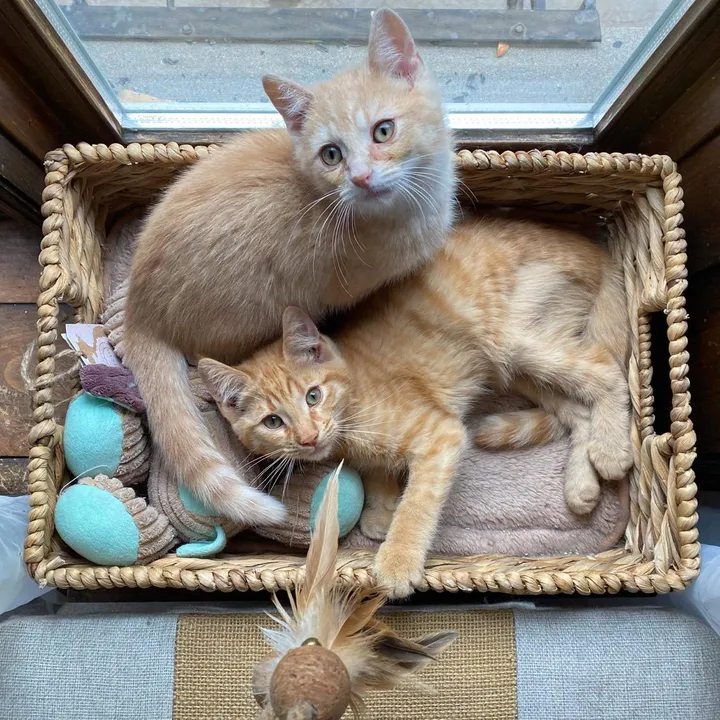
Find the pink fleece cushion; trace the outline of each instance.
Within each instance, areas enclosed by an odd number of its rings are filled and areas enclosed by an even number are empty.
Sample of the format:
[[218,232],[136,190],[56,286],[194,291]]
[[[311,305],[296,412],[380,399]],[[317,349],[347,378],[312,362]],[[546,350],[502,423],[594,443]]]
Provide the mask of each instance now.
[[[598,507],[588,516],[580,517],[573,515],[566,506],[563,494],[564,473],[570,444],[565,437],[546,446],[513,451],[487,452],[472,445],[465,453],[446,505],[433,546],[434,553],[460,556],[488,554],[528,555],[593,554],[611,548],[621,539],[629,518],[628,482],[602,483],[602,493]],[[523,402],[507,398],[488,399],[477,410],[467,424],[472,428],[484,413],[523,407]],[[378,543],[364,536],[358,525],[343,542],[344,547],[352,548],[375,547]]]

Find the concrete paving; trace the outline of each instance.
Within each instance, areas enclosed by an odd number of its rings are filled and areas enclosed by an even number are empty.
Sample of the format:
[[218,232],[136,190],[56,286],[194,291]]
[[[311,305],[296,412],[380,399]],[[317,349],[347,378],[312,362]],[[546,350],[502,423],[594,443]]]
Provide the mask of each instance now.
[[[439,79],[447,104],[468,104],[467,110],[498,110],[497,105],[523,105],[507,109],[539,109],[540,104],[559,110],[582,110],[596,101],[645,38],[649,28],[671,0],[598,0],[603,36],[602,42],[585,45],[512,45],[505,55],[497,58],[495,46],[454,47],[432,46],[420,47],[426,62]],[[341,44],[257,43],[210,41],[152,41],[124,40],[85,41],[89,54],[115,91],[130,99],[145,96],[182,103],[266,103],[259,78],[268,71],[310,84],[328,77],[339,69],[363,60],[366,48]],[[176,4],[257,5],[278,6],[278,0],[175,0]],[[348,3],[341,0],[282,0],[282,4],[322,6],[378,5],[371,0]],[[504,7],[504,0],[449,0],[442,7]],[[578,7],[581,0],[547,0],[549,9]],[[438,0],[411,0],[405,4],[414,7],[432,6]],[[132,5],[157,4],[158,0],[132,0]],[[113,0],[113,4],[131,5],[131,0]],[[106,4],[111,0],[87,0],[93,4]]]
[[[366,53],[366,48],[325,44],[285,44],[182,42],[150,42],[136,41],[88,41],[86,45],[97,66],[116,91],[128,89],[162,99],[183,102],[211,102],[256,103],[266,101],[258,78],[269,72],[311,83],[327,78],[339,69],[361,62]],[[583,47],[513,45],[503,57],[496,57],[496,47],[422,47],[421,53],[441,84],[446,103],[552,103],[593,103],[627,60],[645,35],[636,28],[615,28],[606,32],[603,42]]]

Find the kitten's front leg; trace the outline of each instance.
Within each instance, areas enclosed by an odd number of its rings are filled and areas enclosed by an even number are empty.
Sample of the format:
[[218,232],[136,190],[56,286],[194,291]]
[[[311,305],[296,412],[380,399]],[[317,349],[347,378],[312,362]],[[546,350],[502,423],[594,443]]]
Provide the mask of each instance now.
[[423,582],[425,560],[436,531],[441,512],[453,480],[462,449],[466,441],[466,430],[458,418],[439,415],[435,418],[429,419],[426,426],[433,429],[420,435],[409,452],[408,461],[409,471],[407,485],[393,517],[387,537],[377,552],[374,565],[374,576],[376,584],[383,587],[391,598],[402,598],[412,594],[414,587]]
[[360,528],[366,537],[377,540],[384,540],[388,532],[399,498],[399,484],[396,476],[392,473],[380,468],[373,468],[363,474],[363,482],[365,494],[365,505],[360,518]]

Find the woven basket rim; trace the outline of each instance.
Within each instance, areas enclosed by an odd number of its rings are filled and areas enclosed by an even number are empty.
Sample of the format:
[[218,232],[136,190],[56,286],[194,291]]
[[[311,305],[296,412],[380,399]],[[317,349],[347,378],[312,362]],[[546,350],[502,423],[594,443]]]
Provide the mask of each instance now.
[[[427,564],[424,585],[418,590],[524,593],[615,593],[621,590],[662,593],[682,589],[699,573],[694,472],[695,436],[690,418],[686,313],[684,294],[687,284],[685,232],[682,228],[682,182],[674,162],[668,156],[625,153],[573,153],[538,150],[504,152],[463,149],[455,153],[456,164],[463,173],[498,173],[506,175],[547,175],[629,177],[662,184],[664,288],[663,309],[667,317],[673,405],[670,432],[659,436],[652,434],[652,417],[643,429],[642,448],[668,484],[668,500],[663,519],[672,538],[672,557],[646,557],[619,547],[593,556],[518,557],[489,555],[469,558],[431,557]],[[24,557],[30,573],[38,582],[63,588],[164,587],[226,591],[291,589],[302,574],[302,557],[288,555],[224,556],[207,560],[178,558],[170,555],[143,566],[99,567],[65,556],[52,539],[52,517],[56,493],[53,479],[60,463],[61,427],[55,422],[53,392],[59,299],[79,304],[89,302],[78,279],[62,267],[62,243],[72,244],[73,223],[66,215],[66,194],[85,167],[108,165],[168,164],[181,166],[193,162],[216,150],[218,145],[169,144],[132,143],[66,145],[46,155],[46,185],[43,195],[43,238],[40,260],[42,267],[38,300],[38,362],[29,465],[30,515]],[[370,585],[369,552],[343,552],[338,567],[339,582]],[[651,372],[648,343],[646,364],[640,372]],[[646,403],[652,412],[652,396]]]
[[[661,154],[650,155],[639,153],[599,152],[577,153],[537,149],[513,151],[508,149],[504,151],[462,148],[452,151],[461,170],[490,170],[503,172],[510,171],[533,174],[549,170],[564,174],[600,174],[649,175],[665,176],[675,168],[675,164],[669,156]],[[45,167],[48,171],[57,164],[67,161],[73,170],[85,165],[109,164],[126,165],[149,163],[167,163],[182,164],[193,161],[219,149],[219,144],[194,144],[171,142],[164,143],[94,144],[81,142],[75,145],[67,144],[48,152],[45,157]]]

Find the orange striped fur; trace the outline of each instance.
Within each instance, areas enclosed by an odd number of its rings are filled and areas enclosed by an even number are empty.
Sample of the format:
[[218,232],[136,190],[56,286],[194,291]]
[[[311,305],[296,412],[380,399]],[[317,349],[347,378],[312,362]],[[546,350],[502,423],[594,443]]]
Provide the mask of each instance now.
[[566,428],[562,425],[557,417],[540,408],[531,409],[488,415],[483,419],[474,436],[475,443],[480,447],[491,450],[502,450],[535,446],[547,444],[553,440],[566,434]]
[[[395,597],[406,596],[422,579],[424,562],[467,435],[463,420],[474,399],[496,385],[516,387],[543,410],[530,412],[535,424],[508,433],[515,441],[542,442],[564,429],[572,435],[565,496],[572,510],[585,514],[595,506],[599,493],[598,477],[621,478],[631,464],[628,389],[625,374],[627,316],[619,274],[605,251],[573,233],[522,222],[471,219],[460,223],[434,261],[416,276],[379,293],[359,307],[332,339],[321,335],[303,311],[288,307],[283,318],[284,337],[234,369],[212,360],[201,360],[200,371],[242,443],[257,454],[311,461],[343,457],[364,474],[367,500],[361,523],[367,535],[386,538],[376,554],[375,577]],[[493,423],[518,420],[516,416],[489,419],[481,438],[490,444],[500,437],[491,431]],[[397,478],[407,473],[407,484],[396,509]],[[306,394],[318,387],[323,398],[309,406]],[[282,425],[270,428],[264,422],[269,415],[278,415]]]

